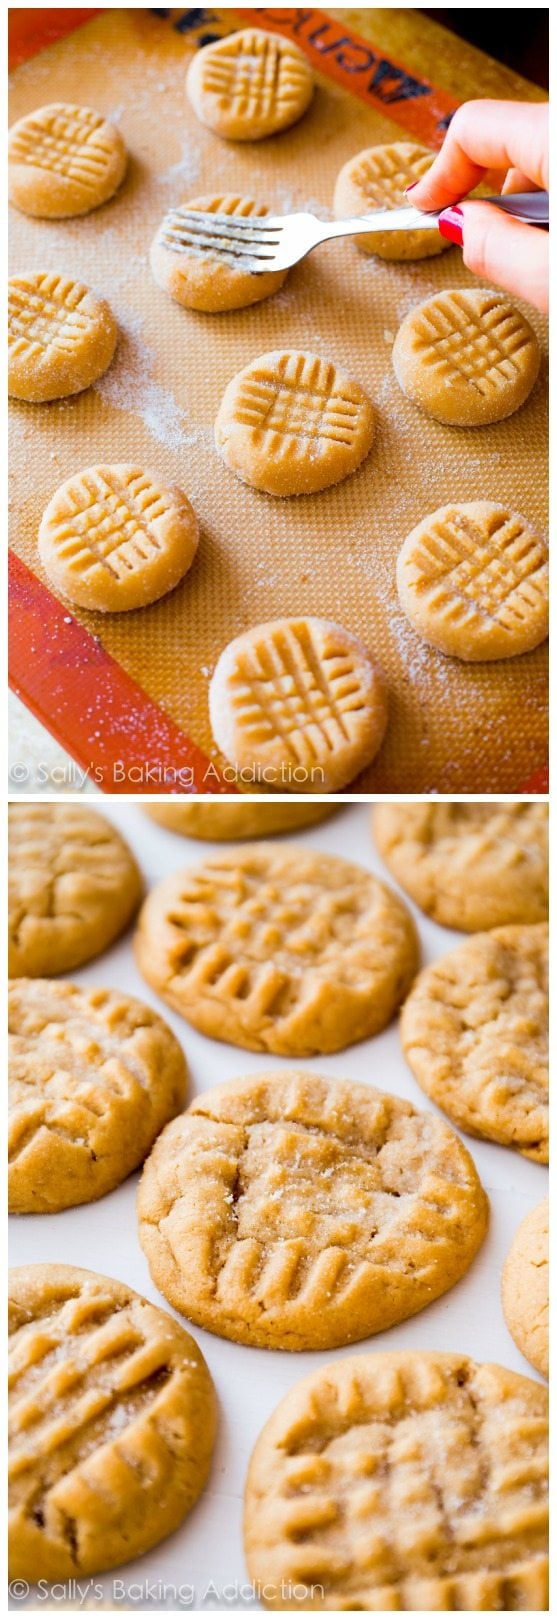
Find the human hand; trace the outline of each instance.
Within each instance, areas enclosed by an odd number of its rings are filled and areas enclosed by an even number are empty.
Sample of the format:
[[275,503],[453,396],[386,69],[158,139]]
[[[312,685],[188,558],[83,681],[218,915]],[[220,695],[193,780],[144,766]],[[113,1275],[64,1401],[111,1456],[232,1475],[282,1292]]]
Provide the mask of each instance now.
[[421,211],[444,210],[438,226],[443,237],[462,246],[465,265],[475,274],[521,296],[542,311],[548,310],[548,232],[517,221],[489,204],[478,201],[459,203],[484,177],[487,170],[495,169],[505,174],[503,193],[548,190],[548,105],[544,104],[477,100],[462,104],[452,119],[442,148],[427,174],[409,189],[409,201]]

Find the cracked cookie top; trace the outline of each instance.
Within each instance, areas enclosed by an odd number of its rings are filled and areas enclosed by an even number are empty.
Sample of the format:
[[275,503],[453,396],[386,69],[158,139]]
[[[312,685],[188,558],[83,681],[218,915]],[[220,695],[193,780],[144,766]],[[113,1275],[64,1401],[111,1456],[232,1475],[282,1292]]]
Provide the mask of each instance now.
[[85,989],[62,980],[20,979],[11,983],[9,995],[9,1204],[11,1213],[48,1213],[99,1198],[122,1182],[143,1160],[160,1129],[183,1104],[187,1070],[181,1047],[164,1021],[142,1003],[113,989]]
[[138,1194],[139,1233],[154,1281],[172,1305],[199,1325],[228,1338],[259,1347],[301,1350],[335,1347],[385,1329],[418,1311],[453,1285],[467,1269],[485,1234],[488,1204],[469,1153],[443,1122],[373,1088],[292,1070],[234,1081],[205,1093],[164,1129],[145,1165]]
[[373,835],[381,854],[400,884],[426,913],[445,926],[473,932],[514,923],[539,923],[548,918],[548,813],[546,804],[531,802],[447,802],[377,805],[372,816]]
[[80,803],[35,802],[9,805],[9,975],[37,977],[70,971],[104,951],[128,924],[141,898],[141,876],[130,849],[115,827],[101,815]]
[[543,923],[529,927],[519,925],[474,935],[453,952],[426,968],[419,976],[402,1010],[401,1025],[402,1048],[420,1086],[459,1126],[477,1136],[506,1145],[537,1161],[548,1162],[549,1095],[548,1052],[548,927]]

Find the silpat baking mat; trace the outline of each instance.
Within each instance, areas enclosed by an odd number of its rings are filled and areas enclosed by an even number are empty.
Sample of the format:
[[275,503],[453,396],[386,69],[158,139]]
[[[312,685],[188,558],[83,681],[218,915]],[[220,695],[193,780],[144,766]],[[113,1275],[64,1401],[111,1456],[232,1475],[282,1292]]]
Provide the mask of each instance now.
[[[11,458],[13,539],[11,665],[13,687],[106,791],[220,790],[208,715],[208,685],[218,654],[231,637],[266,619],[302,612],[333,618],[361,637],[384,669],[390,692],[390,724],[380,755],[357,784],[362,791],[516,791],[545,760],[547,648],[499,664],[465,665],[438,654],[421,640],[400,611],[395,584],[396,555],[405,536],[420,518],[449,500],[500,499],[543,530],[546,523],[546,389],[545,322],[525,308],[545,347],[540,379],[525,406],[507,421],[477,431],[447,428],[423,415],[399,392],[389,355],[400,321],[414,304],[442,287],[474,284],[455,248],[432,260],[401,265],[363,256],[352,243],[328,244],[295,269],[275,298],[243,311],[214,316],[183,310],[154,284],[148,261],[149,244],[167,207],[207,192],[251,194],[277,210],[308,209],[329,217],[335,176],[348,157],[366,145],[413,136],[438,147],[455,102],[391,63],[324,12],[251,9],[241,12],[107,11],[15,69],[11,118],[57,98],[93,105],[119,124],[131,154],[128,177],[115,199],[87,217],[51,223],[12,213],[11,250],[14,271],[42,269],[74,275],[107,296],[122,329],[116,360],[97,386],[70,400],[44,405],[13,404]],[[71,611],[46,590],[35,544],[41,513],[57,486],[70,474],[99,460],[138,462],[185,488],[201,519],[201,544],[192,572],[170,596],[142,611],[113,616]],[[246,361],[276,347],[304,348],[329,357],[362,383],[377,408],[378,430],[370,456],[354,476],[320,495],[278,500],[242,485],[226,468],[213,447],[213,423],[225,384]],[[198,124],[184,94],[184,74],[193,49],[248,19],[294,36],[319,68],[315,100],[302,122],[277,138],[250,145],[225,143]]]

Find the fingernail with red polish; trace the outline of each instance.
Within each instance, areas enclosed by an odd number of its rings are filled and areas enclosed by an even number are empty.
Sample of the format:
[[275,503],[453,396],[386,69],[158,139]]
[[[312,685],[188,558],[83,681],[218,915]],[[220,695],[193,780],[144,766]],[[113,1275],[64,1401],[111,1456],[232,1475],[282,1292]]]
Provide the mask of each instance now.
[[463,243],[463,216],[462,209],[456,205],[443,210],[440,215],[438,223],[439,232],[446,240],[462,247]]
[[408,195],[416,186],[419,182],[413,182],[412,184],[405,189],[405,194]]

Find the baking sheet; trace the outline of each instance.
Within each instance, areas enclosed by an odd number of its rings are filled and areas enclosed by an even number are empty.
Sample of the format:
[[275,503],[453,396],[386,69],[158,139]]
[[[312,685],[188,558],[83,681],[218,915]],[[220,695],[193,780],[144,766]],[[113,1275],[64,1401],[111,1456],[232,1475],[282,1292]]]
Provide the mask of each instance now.
[[[98,107],[120,125],[131,153],[130,173],[118,197],[95,213],[75,221],[36,221],[11,212],[11,254],[14,271],[43,268],[74,274],[108,297],[122,331],[116,361],[96,387],[70,400],[41,406],[14,404],[12,414],[12,533],[16,553],[44,581],[35,549],[39,518],[53,491],[70,473],[97,460],[135,460],[183,486],[198,510],[203,534],[195,567],[174,593],[142,612],[109,616],[77,612],[76,617],[210,760],[218,760],[209,728],[207,690],[217,655],[230,638],[257,622],[302,611],[332,617],[362,637],[383,667],[390,687],[390,721],[385,744],[360,783],[364,791],[516,791],[546,758],[546,647],[504,663],[466,666],[425,646],[399,609],[394,566],[400,544],[419,518],[450,500],[501,499],[543,530],[546,524],[546,362],[529,402],[509,420],[477,431],[442,427],[405,400],[395,380],[389,355],[398,326],[412,305],[442,287],[474,284],[455,248],[432,260],[400,265],[364,256],[351,244],[327,244],[297,268],[276,297],[245,311],[216,317],[183,310],[154,285],[148,262],[149,243],[167,207],[208,191],[252,193],[279,211],[308,208],[327,218],[337,171],[349,156],[367,144],[409,138],[406,128],[319,73],[314,103],[301,123],[275,140],[243,145],[226,144],[198,124],[184,94],[184,74],[194,46],[168,16],[134,8],[109,11],[18,68],[13,75],[12,118],[52,99],[75,99]],[[280,501],[244,487],[216,456],[213,421],[226,383],[245,362],[272,347],[302,347],[332,358],[363,384],[377,408],[378,429],[371,455],[353,478],[317,496]],[[77,654],[62,613],[50,659],[51,682]],[[93,672],[89,704],[79,697],[79,717],[85,749],[98,750]],[[211,13],[217,33],[233,25],[235,13]],[[527,314],[545,346],[545,322],[528,308]],[[107,771],[104,790],[117,791]],[[63,741],[63,712],[56,731]]]
[[[501,1267],[520,1219],[546,1195],[547,1171],[511,1151],[461,1135],[472,1154],[492,1207],[488,1235],[469,1272],[455,1288],[413,1319],[360,1344],[325,1354],[256,1351],[193,1328],[214,1379],[220,1405],[219,1433],[209,1487],[180,1530],[146,1556],[118,1570],[79,1583],[90,1590],[77,1602],[70,1591],[68,1605],[76,1608],[104,1605],[115,1608],[259,1610],[249,1591],[243,1560],[241,1532],[242,1492],[249,1457],[258,1434],[283,1394],[319,1363],[365,1349],[429,1349],[463,1352],[481,1361],[494,1361],[536,1379],[537,1375],[516,1348],[506,1328],[499,1301]],[[10,1261],[15,1264],[43,1261],[73,1263],[121,1279],[159,1305],[169,1308],[152,1284],[136,1233],[135,1202],[137,1174],[98,1203],[48,1216],[16,1217],[10,1221]],[[129,937],[73,977],[81,984],[116,987],[140,997],[165,1017],[184,1047],[190,1071],[190,1098],[230,1078],[287,1066],[283,1059],[245,1052],[202,1037],[164,1006],[136,972]],[[296,1063],[305,1070],[369,1083],[435,1112],[413,1079],[401,1052],[395,1023],[382,1034],[343,1053]],[[104,811],[131,842],[149,885],[177,868],[197,863],[216,846],[182,838],[152,824],[137,806],[105,804]],[[371,840],[367,805],[345,807],[328,822],[297,836],[296,842],[344,856],[389,879]],[[429,921],[408,900],[419,929],[424,964],[447,952],[464,937]],[[36,1606],[36,1592],[16,1607]]]

